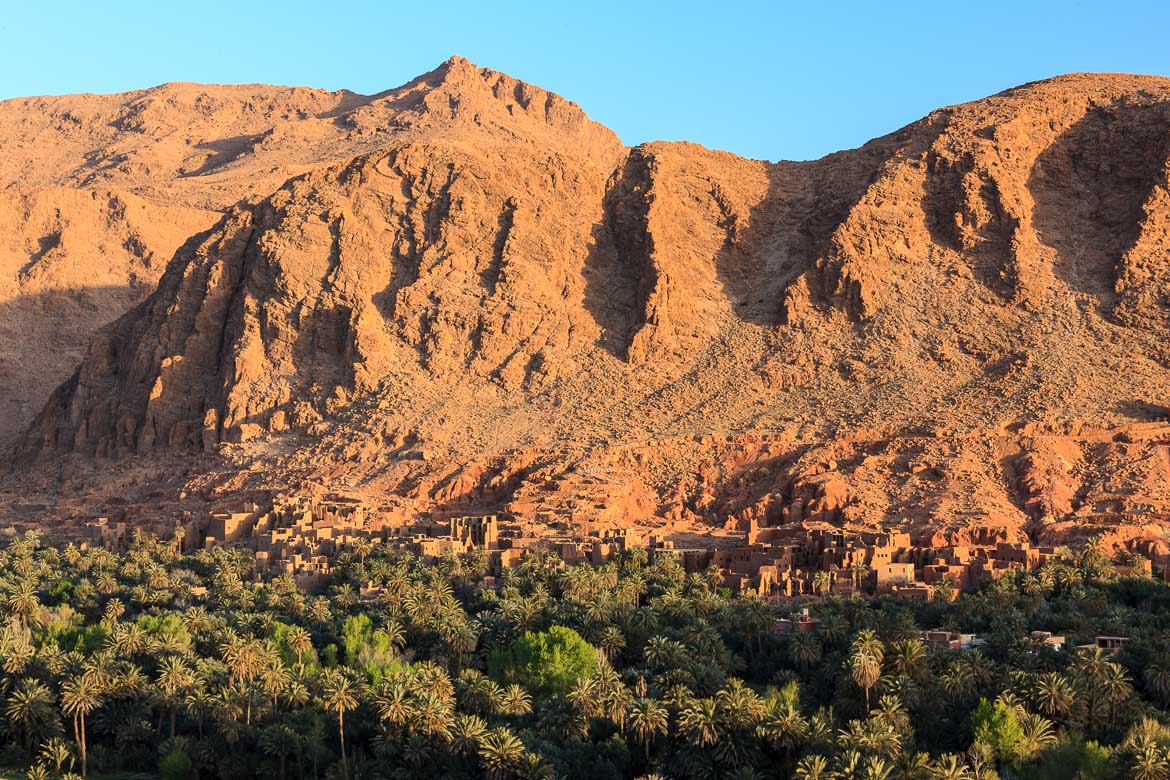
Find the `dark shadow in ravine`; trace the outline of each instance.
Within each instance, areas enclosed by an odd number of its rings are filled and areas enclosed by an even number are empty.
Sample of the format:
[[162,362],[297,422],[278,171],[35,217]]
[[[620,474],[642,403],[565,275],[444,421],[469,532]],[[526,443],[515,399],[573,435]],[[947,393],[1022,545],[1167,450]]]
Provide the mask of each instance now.
[[228,164],[253,151],[258,143],[264,139],[265,133],[242,135],[197,144],[195,148],[209,153],[208,157],[197,169],[183,172],[182,177],[196,177],[208,174]]
[[604,201],[602,220],[593,227],[593,242],[585,263],[584,306],[601,330],[601,346],[618,358],[625,359],[633,337],[644,323],[647,299],[654,286],[654,272],[650,258],[652,247],[647,228],[650,180],[649,161],[642,148],[635,148],[610,179]]
[[[892,135],[855,150],[834,154],[813,162],[762,163],[768,183],[766,193],[745,215],[732,213],[729,199],[716,182],[717,170],[712,171],[709,205],[723,214],[716,226],[726,232],[725,242],[710,260],[723,295],[730,301],[733,314],[743,322],[774,327],[784,322],[785,294],[791,284],[827,252],[834,231],[867,188],[898,139]],[[594,228],[594,244],[585,268],[585,306],[602,331],[602,345],[615,356],[625,359],[634,336],[646,323],[648,302],[658,280],[654,260],[654,237],[648,226],[649,210],[656,197],[670,197],[671,193],[654,193],[653,150],[637,147],[615,173],[608,186],[602,220]]]
[[1034,201],[1033,222],[1040,241],[1056,251],[1055,274],[1072,289],[1096,296],[1106,307],[1114,302],[1119,259],[1138,237],[1145,203],[1157,181],[1170,150],[1170,135],[1165,131],[1170,121],[1170,104],[1164,103],[1144,106],[1117,106],[1092,110],[1066,130],[1038,157],[1027,183]]
[[[725,243],[713,259],[716,276],[737,317],[744,322],[766,326],[776,326],[782,323],[784,293],[799,274],[810,268],[823,241],[811,219],[821,214],[816,203],[815,163],[783,162],[766,166],[768,186],[765,196],[751,208],[746,225],[736,225],[736,215],[724,211],[720,227],[726,231]],[[709,194],[717,205],[722,203],[715,184]]]
[[[55,391],[73,377],[97,334],[122,327],[130,318],[141,317],[155,298],[157,287],[153,283],[78,287],[21,294],[0,303],[0,465],[13,460],[14,449],[49,402],[65,403],[69,400]],[[213,227],[189,237],[173,255],[162,278],[181,276],[197,249],[223,224],[222,220]],[[112,386],[118,380],[118,366],[105,367],[105,377]],[[87,403],[96,404],[102,400],[90,398]]]
[[[923,206],[926,226],[933,245],[962,255],[975,280],[1003,302],[1011,301],[1014,293],[1010,277],[1004,273],[1006,260],[1010,255],[1015,222],[1005,215],[997,183],[986,172],[978,172],[975,157],[969,150],[957,155],[949,155],[934,148],[934,143],[946,128],[949,112],[935,113],[916,124],[929,133],[911,149],[905,150],[908,156],[922,156],[926,164]],[[976,136],[990,139],[994,134],[987,127],[973,131]],[[969,212],[976,203],[988,217],[977,217]],[[959,215],[966,230],[975,234],[964,237],[958,218]],[[978,184],[978,192],[967,192],[975,180]]]
[[0,461],[5,460],[12,447],[42,409],[56,387],[69,378],[83,358],[88,343],[96,332],[130,310],[150,294],[150,286],[97,286],[48,291],[0,301]]

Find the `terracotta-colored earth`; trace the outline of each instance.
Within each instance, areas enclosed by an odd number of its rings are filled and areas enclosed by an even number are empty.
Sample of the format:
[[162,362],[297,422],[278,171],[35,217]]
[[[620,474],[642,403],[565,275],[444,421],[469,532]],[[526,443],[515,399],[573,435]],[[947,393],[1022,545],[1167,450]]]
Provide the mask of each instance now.
[[763,163],[681,142],[629,147],[567,100],[455,57],[412,83],[374,96],[261,86],[168,85],[132,94],[15,100],[0,104],[0,435],[12,452],[0,499],[0,518],[121,511],[150,520],[264,493],[332,490],[362,498],[394,515],[474,506],[550,521],[568,515],[616,525],[643,522],[683,530],[784,522],[907,527],[918,539],[1031,537],[1043,543],[1096,535],[1161,557],[1170,523],[1170,424],[1164,424],[1170,358],[1170,79],[1121,75],[1068,75],[935,112],[900,131],[814,162]]

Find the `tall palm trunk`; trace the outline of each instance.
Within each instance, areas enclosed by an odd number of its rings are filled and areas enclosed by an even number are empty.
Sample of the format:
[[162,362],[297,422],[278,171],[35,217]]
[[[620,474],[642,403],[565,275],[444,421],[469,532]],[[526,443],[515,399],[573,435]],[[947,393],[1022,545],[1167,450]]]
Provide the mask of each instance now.
[[75,713],[72,718],[72,727],[74,736],[74,740],[77,745],[80,746],[80,738],[79,731],[78,718]]
[[87,778],[87,752],[86,737],[85,716],[83,712],[79,716],[80,729],[79,732],[79,742],[82,771],[82,776]]
[[344,710],[338,709],[339,727],[339,733],[341,753],[341,759],[343,772],[343,776],[348,780],[349,774],[344,734]]

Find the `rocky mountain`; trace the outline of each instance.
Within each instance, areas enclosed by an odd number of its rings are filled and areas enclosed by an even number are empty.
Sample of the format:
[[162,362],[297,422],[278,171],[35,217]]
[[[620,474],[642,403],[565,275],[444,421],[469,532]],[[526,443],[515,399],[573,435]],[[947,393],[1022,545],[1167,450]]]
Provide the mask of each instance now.
[[[1058,537],[1093,532],[1148,551],[1160,545],[1170,513],[1170,427],[1161,424],[1170,363],[1165,337],[1170,307],[1170,79],[1116,75],[1068,75],[938,111],[888,136],[817,161],[767,163],[682,143],[624,144],[567,100],[456,58],[409,84],[373,97],[298,89],[172,85],[126,95],[34,99],[0,104],[0,178],[11,183],[15,285],[0,327],[13,346],[48,296],[25,280],[39,273],[78,310],[58,337],[74,345],[107,314],[113,319],[157,279],[157,288],[92,339],[77,371],[54,392],[16,446],[5,491],[100,499],[111,488],[132,502],[164,468],[183,468],[175,501],[324,485],[405,513],[471,504],[541,517],[587,508],[610,523],[666,523],[676,530],[789,521],[908,527],[918,534]],[[3,400],[27,405],[42,385],[6,380]],[[33,365],[15,348],[13,377]]]
[[[175,250],[218,222],[234,205],[260,202],[297,175],[381,149],[392,134],[396,144],[413,137],[462,137],[465,126],[512,135],[535,131],[535,121],[585,122],[582,113],[562,99],[499,74],[482,77],[470,66],[456,76],[445,66],[402,87],[372,96],[298,88],[172,84],[121,95],[79,95],[11,100],[0,103],[0,360],[5,380],[0,388],[0,450],[27,427],[53,388],[69,377],[95,329],[118,318],[152,291]],[[465,87],[507,96],[506,101],[463,112],[457,107]],[[597,137],[574,139],[587,146],[619,147],[611,132],[597,130]]]

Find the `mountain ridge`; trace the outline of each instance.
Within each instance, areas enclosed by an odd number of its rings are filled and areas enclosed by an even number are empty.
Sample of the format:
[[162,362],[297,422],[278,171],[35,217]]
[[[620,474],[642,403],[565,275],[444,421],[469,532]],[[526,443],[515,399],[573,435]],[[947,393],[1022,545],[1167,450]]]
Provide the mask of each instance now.
[[[179,248],[146,301],[96,336],[76,374],[57,390],[20,442],[14,485],[40,464],[205,452],[209,471],[190,480],[205,496],[286,483],[341,484],[400,505],[398,511],[428,511],[460,497],[507,509],[530,505],[542,482],[584,467],[610,473],[615,492],[656,498],[615,512],[616,521],[738,525],[801,502],[822,522],[912,525],[922,535],[981,523],[1012,535],[1077,521],[1114,477],[1163,446],[1158,438],[1102,444],[1092,432],[1160,418],[1170,363],[1162,337],[1170,308],[1170,78],[1072,74],[936,111],[893,133],[816,161],[766,163],[677,141],[628,146],[565,99],[457,58],[421,77],[328,119],[327,134],[255,142],[214,169],[247,178],[264,155],[303,155],[250,185],[280,181],[266,194],[249,194],[232,180],[191,185],[158,145],[144,147],[172,163],[157,183],[133,165],[98,179],[206,204],[240,193],[214,226]],[[1170,469],[1136,475],[1127,502],[1163,509]],[[127,132],[170,138],[168,107],[148,104],[126,121]],[[734,489],[708,461],[729,447],[737,468],[769,472]],[[1044,437],[1057,437],[1079,452],[1077,476],[1050,471],[1069,452]],[[836,464],[834,482],[808,466],[819,458]],[[938,464],[917,472],[905,464],[929,451]],[[1121,541],[1159,537],[1144,530]]]

